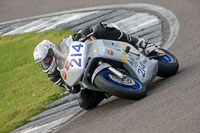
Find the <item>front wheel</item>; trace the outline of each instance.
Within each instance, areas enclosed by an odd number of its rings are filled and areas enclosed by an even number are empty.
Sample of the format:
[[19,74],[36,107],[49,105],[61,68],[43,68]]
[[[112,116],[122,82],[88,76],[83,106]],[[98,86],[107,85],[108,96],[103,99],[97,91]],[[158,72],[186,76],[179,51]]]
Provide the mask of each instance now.
[[177,59],[174,55],[167,51],[163,49],[160,49],[165,52],[165,55],[163,56],[157,57],[153,59],[158,60],[158,71],[157,76],[164,77],[169,77],[177,73],[177,72],[179,68],[179,64]]
[[146,91],[147,91],[145,86],[139,81],[132,77],[128,75],[127,74],[125,79],[121,79],[117,76],[112,73],[111,71],[107,70],[103,70],[98,74],[94,80],[95,85],[99,88],[101,88],[103,89],[112,95],[122,98],[134,100],[138,100],[146,96]]

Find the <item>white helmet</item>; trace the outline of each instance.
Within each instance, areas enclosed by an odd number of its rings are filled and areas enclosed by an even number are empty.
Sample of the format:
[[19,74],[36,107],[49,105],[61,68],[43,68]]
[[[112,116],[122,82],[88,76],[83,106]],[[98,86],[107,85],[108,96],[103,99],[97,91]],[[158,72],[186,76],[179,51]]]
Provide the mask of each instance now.
[[53,49],[56,48],[56,45],[51,42],[47,40],[44,40],[38,44],[35,49],[33,54],[35,62],[40,65],[44,72],[50,74],[54,72],[56,67],[57,67],[55,60],[54,53],[53,54]]

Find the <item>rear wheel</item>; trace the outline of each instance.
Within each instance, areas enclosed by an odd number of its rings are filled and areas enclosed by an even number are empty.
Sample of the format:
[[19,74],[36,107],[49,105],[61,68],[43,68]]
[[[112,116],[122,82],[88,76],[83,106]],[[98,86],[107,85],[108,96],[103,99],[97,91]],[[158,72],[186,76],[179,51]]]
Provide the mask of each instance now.
[[141,82],[134,78],[128,75],[126,75],[126,78],[122,79],[121,79],[117,76],[112,73],[111,71],[107,70],[103,70],[97,75],[94,81],[94,82],[96,86],[105,90],[112,95],[114,95],[122,98],[129,99],[137,100],[142,98],[145,97],[146,93],[146,88]]
[[157,57],[153,59],[159,60],[158,61],[158,71],[157,76],[164,77],[169,77],[177,73],[177,72],[179,68],[179,64],[177,59],[174,55],[167,51],[163,49],[160,49],[165,52],[165,55],[163,56]]

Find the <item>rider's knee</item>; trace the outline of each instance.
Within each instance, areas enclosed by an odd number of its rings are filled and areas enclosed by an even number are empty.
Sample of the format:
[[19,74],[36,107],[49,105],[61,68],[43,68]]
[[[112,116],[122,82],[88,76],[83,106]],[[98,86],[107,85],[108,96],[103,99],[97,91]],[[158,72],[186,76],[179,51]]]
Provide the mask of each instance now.
[[81,92],[79,94],[79,99],[78,97],[80,107],[81,107],[86,110],[89,110],[94,108],[97,107],[100,102],[105,98],[105,94],[104,93],[90,90],[84,89],[85,90],[81,90]]

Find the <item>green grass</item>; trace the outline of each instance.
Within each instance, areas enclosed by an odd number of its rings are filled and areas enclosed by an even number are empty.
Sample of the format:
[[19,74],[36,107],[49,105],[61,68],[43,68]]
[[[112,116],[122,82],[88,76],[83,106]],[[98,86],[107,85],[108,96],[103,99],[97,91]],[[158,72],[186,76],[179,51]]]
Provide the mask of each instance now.
[[56,44],[58,44],[62,38],[73,33],[65,30],[56,30],[54,31],[48,31],[40,33],[30,33],[0,37],[0,133],[4,132],[8,132],[13,130],[18,127],[26,123],[27,123],[27,119],[43,111],[44,110],[44,106],[55,100],[59,98],[59,94],[65,91],[64,89],[57,86],[52,83],[38,65],[36,65],[33,59],[33,51],[36,45],[43,40],[47,39],[51,41]]

